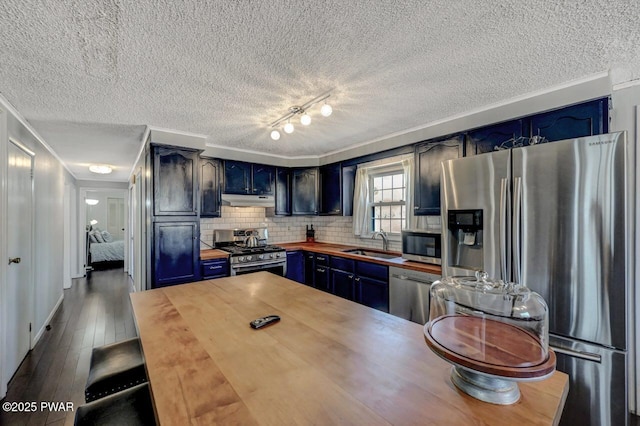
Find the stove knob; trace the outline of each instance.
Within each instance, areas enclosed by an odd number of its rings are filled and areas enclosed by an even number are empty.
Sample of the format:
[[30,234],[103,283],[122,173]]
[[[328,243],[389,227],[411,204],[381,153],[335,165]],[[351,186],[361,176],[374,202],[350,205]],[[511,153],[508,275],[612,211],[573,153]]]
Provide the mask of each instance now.
[[279,257],[283,257],[287,254],[283,253],[278,253],[277,256]]
[[251,261],[252,260],[252,256],[247,256],[246,259],[247,261]]
[[244,256],[240,256],[238,259],[239,262],[243,262],[245,260]]
[[258,259],[262,260],[263,258],[264,260],[264,256],[265,255],[262,254],[258,255]]
[[274,258],[274,254],[270,254],[269,256],[270,258]]

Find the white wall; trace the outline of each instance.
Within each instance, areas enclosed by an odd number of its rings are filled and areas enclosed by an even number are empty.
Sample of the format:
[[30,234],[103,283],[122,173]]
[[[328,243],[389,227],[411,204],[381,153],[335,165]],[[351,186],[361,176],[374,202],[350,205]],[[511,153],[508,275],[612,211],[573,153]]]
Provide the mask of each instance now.
[[[35,153],[33,185],[34,191],[34,239],[33,243],[34,255],[33,287],[34,293],[32,324],[33,328],[31,347],[35,345],[63,298],[63,229],[62,225],[64,208],[63,204],[65,183],[75,187],[75,179],[62,165],[59,161],[23,123],[23,118],[12,108],[1,99],[0,107],[6,111],[6,132],[0,132],[0,156],[2,176],[2,188],[1,192],[3,212],[6,212],[7,193],[6,184],[8,137],[14,139]],[[11,225],[6,223],[6,214],[2,213],[5,219],[0,220],[0,237],[1,253],[6,255],[6,227]],[[0,288],[6,287],[6,262],[0,262]],[[0,324],[0,340],[4,342],[5,331],[4,324]],[[0,384],[0,398],[6,391],[6,384],[3,380]],[[2,300],[3,306],[12,301]]]
[[63,202],[65,181],[75,186],[75,179],[67,172],[59,161],[45,148],[38,141],[26,127],[10,114],[8,118],[8,135],[24,145],[35,153],[34,162],[34,218],[35,222],[34,233],[34,264],[35,268],[34,273],[35,305],[33,329],[36,335],[41,332],[56,305],[62,299],[63,263],[63,228],[59,225],[63,223]]

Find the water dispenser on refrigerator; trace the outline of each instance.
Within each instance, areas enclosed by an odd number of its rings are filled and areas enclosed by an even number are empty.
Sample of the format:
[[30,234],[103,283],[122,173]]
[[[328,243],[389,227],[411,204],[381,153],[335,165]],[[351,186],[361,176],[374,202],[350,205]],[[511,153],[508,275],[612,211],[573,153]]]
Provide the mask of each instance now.
[[473,270],[483,270],[483,213],[482,209],[476,209],[474,210],[448,210],[448,231],[446,236],[449,240],[448,248],[450,252],[448,254],[449,264],[448,266]]

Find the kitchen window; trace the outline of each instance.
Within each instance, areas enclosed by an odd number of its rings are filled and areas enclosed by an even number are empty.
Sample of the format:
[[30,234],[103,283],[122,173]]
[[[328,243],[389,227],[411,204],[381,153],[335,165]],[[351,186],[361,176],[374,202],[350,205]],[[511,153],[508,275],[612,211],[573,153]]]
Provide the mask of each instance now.
[[410,154],[358,165],[355,182],[353,210],[353,229],[354,235],[364,238],[370,238],[375,231],[384,231],[395,241],[400,241],[401,230],[409,228],[413,217],[412,213],[413,175],[413,155]]
[[385,231],[389,234],[400,234],[401,230],[405,228],[406,218],[406,203],[405,199],[406,185],[402,168],[382,173],[369,175],[369,184],[370,192],[369,196],[370,204],[371,231]]

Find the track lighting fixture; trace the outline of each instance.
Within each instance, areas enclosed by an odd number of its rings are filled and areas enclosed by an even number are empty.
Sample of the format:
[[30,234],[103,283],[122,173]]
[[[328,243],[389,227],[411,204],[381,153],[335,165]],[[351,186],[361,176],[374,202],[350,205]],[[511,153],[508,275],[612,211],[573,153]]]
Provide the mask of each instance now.
[[307,112],[310,108],[319,103],[325,101],[320,111],[321,115],[325,117],[331,116],[332,108],[325,100],[331,96],[331,93],[325,93],[300,106],[293,106],[289,108],[289,112],[270,124],[269,127],[273,129],[270,134],[272,140],[279,140],[281,135],[280,131],[276,128],[286,121],[286,123],[282,128],[285,133],[290,134],[294,131],[294,126],[291,122],[291,118],[297,115],[300,115],[300,123],[305,126],[308,126],[312,120],[311,115]]

